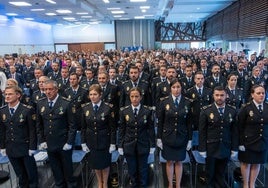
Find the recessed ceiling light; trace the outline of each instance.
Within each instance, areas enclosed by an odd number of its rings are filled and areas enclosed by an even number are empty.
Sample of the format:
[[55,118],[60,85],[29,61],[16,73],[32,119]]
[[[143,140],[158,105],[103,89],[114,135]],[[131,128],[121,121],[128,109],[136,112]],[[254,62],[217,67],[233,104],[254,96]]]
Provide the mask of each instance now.
[[117,18],[119,18],[123,16],[121,15],[115,15],[112,17]]
[[130,18],[119,18],[119,20],[130,20]]
[[145,13],[146,11],[146,9],[142,9],[141,12]]
[[59,9],[55,11],[58,13],[63,14],[73,13],[72,12],[72,11],[65,9]]
[[8,3],[16,6],[33,6],[29,3],[25,2],[10,2]]
[[51,16],[55,16],[57,14],[53,13],[46,13],[46,15]]
[[87,12],[78,12],[75,14],[80,15],[87,15],[89,13]]
[[146,17],[142,16],[135,16],[134,19],[144,19]]
[[140,9],[150,9],[150,6],[140,6]]
[[199,6],[197,9],[198,10],[200,10]]
[[64,20],[72,21],[76,21],[77,20],[73,17],[63,17]]
[[34,18],[23,18],[26,20],[30,21],[34,20]]
[[130,2],[146,2],[146,0],[130,0]]
[[31,9],[31,11],[44,11],[46,9]]
[[107,8],[107,10],[120,10],[122,8],[116,7],[109,7],[111,8]]
[[153,17],[155,15],[143,15],[146,17]]
[[46,0],[47,2],[52,4],[56,4],[56,2],[52,0]]
[[92,18],[92,16],[81,16],[81,18]]
[[6,13],[7,16],[18,16],[18,14],[14,13]]
[[118,11],[120,10],[116,11],[111,11],[112,14],[123,14],[126,13],[122,10]]
[[104,3],[110,3],[109,0],[103,0]]

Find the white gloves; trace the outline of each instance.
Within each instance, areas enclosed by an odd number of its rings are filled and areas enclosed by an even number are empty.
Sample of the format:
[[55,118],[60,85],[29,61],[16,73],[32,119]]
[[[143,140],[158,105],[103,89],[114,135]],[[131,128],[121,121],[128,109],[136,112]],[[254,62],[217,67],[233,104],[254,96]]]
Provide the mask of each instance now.
[[199,152],[200,155],[204,158],[208,157],[207,156],[207,153],[205,152]]
[[120,155],[124,155],[123,148],[118,148],[118,151]]
[[29,156],[33,156],[35,154],[36,150],[28,150],[28,152]]
[[240,151],[245,151],[246,150],[244,145],[240,145],[239,148]]
[[157,145],[162,151],[163,149],[163,144],[161,139],[157,139]]
[[72,149],[72,145],[71,145],[67,143],[63,146],[63,150],[65,151],[70,150]]
[[47,145],[47,144],[48,143],[45,142],[41,143],[39,147],[41,149],[39,150],[44,150],[48,148]]
[[231,154],[231,159],[236,160],[237,160],[238,151],[237,153],[237,151],[233,151],[232,149]]
[[187,144],[186,150],[189,151],[192,147],[192,140],[189,140]]
[[86,144],[84,142],[82,145],[81,143],[82,150],[87,153],[90,152],[90,151]]
[[6,156],[7,154],[6,153],[6,149],[1,149],[0,152],[2,156]]
[[116,146],[113,144],[111,144],[109,148],[109,153],[111,153],[116,150]]
[[154,154],[155,150],[155,148],[150,148],[150,154]]

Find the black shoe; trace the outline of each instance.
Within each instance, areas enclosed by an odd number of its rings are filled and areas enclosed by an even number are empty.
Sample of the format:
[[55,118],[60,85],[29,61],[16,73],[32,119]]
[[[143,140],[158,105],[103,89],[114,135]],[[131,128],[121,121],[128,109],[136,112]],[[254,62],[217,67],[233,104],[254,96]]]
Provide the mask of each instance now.
[[8,181],[10,177],[8,172],[4,171],[0,171],[0,184],[1,184],[7,181],[7,179]]

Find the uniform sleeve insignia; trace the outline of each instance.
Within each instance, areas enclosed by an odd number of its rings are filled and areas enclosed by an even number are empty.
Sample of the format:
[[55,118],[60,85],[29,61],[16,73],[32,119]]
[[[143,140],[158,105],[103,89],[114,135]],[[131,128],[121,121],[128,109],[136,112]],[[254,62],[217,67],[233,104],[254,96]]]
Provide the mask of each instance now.
[[210,117],[209,115],[210,119],[214,119],[214,114],[212,113],[210,113]]
[[32,116],[32,120],[36,120],[36,114],[33,114]]
[[249,112],[249,116],[252,117],[253,117],[254,114],[252,110]]
[[170,105],[168,103],[165,108],[167,109],[165,110],[169,110],[170,109]]
[[129,121],[129,115],[126,115],[125,118],[126,121]]
[[43,106],[41,109],[42,114],[45,110],[45,107]]

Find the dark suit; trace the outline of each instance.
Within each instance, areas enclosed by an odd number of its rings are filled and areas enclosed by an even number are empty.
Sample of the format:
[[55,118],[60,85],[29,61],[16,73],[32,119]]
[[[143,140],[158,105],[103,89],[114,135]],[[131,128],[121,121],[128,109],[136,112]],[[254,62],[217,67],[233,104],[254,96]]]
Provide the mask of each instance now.
[[234,90],[234,95],[231,90],[227,87],[226,90],[227,94],[226,103],[230,105],[235,107],[237,110],[240,109],[240,108],[245,102],[244,92],[243,89],[237,88]]
[[195,85],[194,78],[192,75],[190,78],[190,83],[188,79],[189,79],[189,78],[185,76],[181,78],[180,81],[182,85],[182,94],[185,94],[187,90]]
[[93,79],[89,80],[86,79],[82,80],[79,84],[80,86],[87,90],[89,90],[89,87],[94,84],[98,84],[98,81],[95,79]]
[[60,71],[56,72],[52,71],[53,72],[49,72],[47,75],[48,78],[52,80],[56,80],[55,81],[61,78],[61,74]]
[[31,99],[31,105],[32,105],[34,109],[36,109],[37,103],[39,100],[47,96],[46,95],[44,92],[42,94],[40,90],[38,90],[34,92]]
[[266,87],[266,82],[264,78],[256,78],[252,76],[252,77],[249,78],[245,83],[245,98],[246,102],[250,101],[250,97],[251,97],[250,91],[253,85],[260,85],[264,86],[265,89]]
[[156,106],[160,104],[160,99],[169,95],[171,91],[170,87],[170,83],[169,85],[168,81],[164,81],[166,82],[161,82],[156,86],[156,90],[152,92],[155,92],[155,102]]
[[244,145],[246,149],[247,150],[258,151],[258,152],[266,150],[267,153],[268,149],[268,115],[267,117],[268,109],[268,105],[267,103],[263,103],[263,111],[261,114],[258,110],[255,104],[251,101],[241,108],[241,110],[238,115],[239,139],[239,141],[240,145]]
[[65,90],[70,87],[69,78],[68,78],[64,81],[62,77],[56,80],[56,81],[58,84],[59,94],[63,95]]
[[81,130],[81,116],[82,110],[81,105],[85,103],[89,102],[88,93],[89,92],[85,89],[81,87],[79,87],[76,94],[74,94],[72,87],[68,87],[64,92],[63,96],[67,98],[70,102],[70,103],[72,110],[74,118],[76,128],[79,130]]
[[216,86],[220,86],[225,87],[227,83],[226,78],[222,76],[219,76],[219,80],[217,83],[215,80],[213,77],[214,76],[210,76],[206,78],[205,79],[204,86],[205,86],[212,89],[213,90]]
[[29,85],[30,89],[30,94],[32,95],[34,92],[39,90],[38,80],[37,79],[33,79],[31,80],[30,81],[30,87]]
[[152,111],[148,107],[141,105],[136,118],[133,112],[132,105],[121,108],[120,113],[119,138],[119,148],[123,148],[124,154],[126,158],[128,166],[128,170],[132,184],[132,187],[139,187],[137,186],[145,187],[147,186],[148,170],[147,160],[149,153],[151,147],[155,147],[155,139],[154,124],[152,118]]
[[34,80],[34,68],[32,67],[26,68],[28,67],[23,67],[23,71],[22,74],[24,82],[27,88],[28,87],[29,89],[30,85],[30,82],[33,78]]
[[2,149],[6,148],[7,154],[16,174],[19,179],[19,183],[20,187],[27,188],[38,188],[38,178],[37,169],[34,157],[29,155],[29,150],[37,150],[37,139],[35,123],[36,117],[32,108],[21,103],[20,103],[15,112],[13,116],[10,115],[9,107],[5,106],[0,109],[0,115],[1,119],[0,124],[0,131],[1,147]]
[[39,100],[37,104],[37,124],[39,141],[40,143],[47,142],[48,149],[47,150],[50,163],[54,177],[56,186],[61,187],[66,187],[66,183],[70,187],[76,187],[73,177],[72,156],[72,150],[63,151],[63,147],[65,143],[73,145],[76,133],[76,129],[74,121],[74,115],[71,110],[72,108],[69,101],[63,97],[59,96],[56,102],[52,108],[49,108],[48,99],[46,98]]
[[225,170],[227,166],[227,163],[231,154],[231,150],[237,151],[238,147],[238,137],[236,121],[236,110],[233,106],[225,105],[223,116],[222,114],[221,116],[215,104],[212,104],[202,108],[200,115],[199,134],[199,151],[203,152],[205,151],[207,152],[206,165],[206,171],[207,183],[208,187],[226,187],[224,179]]
[[88,103],[82,106],[82,118],[81,141],[82,143],[86,143],[89,149],[100,150],[109,150],[110,144],[115,144],[116,140],[115,133],[115,129],[114,112],[113,112],[111,107],[106,103],[102,102],[98,109],[97,113],[94,111],[92,103]]
[[[22,90],[24,86],[24,81],[22,75],[19,73],[15,73],[14,77],[15,76],[14,80],[15,79],[18,83],[18,85]],[[12,78],[12,75],[10,74],[9,73],[8,78]]]
[[[179,103],[178,108],[176,108],[173,99],[171,95],[168,96],[164,98],[162,98],[160,104],[160,108],[157,110],[158,122],[157,138],[161,139],[163,143],[163,145],[167,145],[176,148],[181,147],[185,147],[185,150],[189,139],[190,141],[192,137],[191,110],[192,112],[191,106],[191,102],[187,99],[182,96]],[[186,151],[184,154],[185,155]]]
[[192,121],[194,130],[198,130],[199,124],[200,109],[203,107],[208,105],[211,104],[212,100],[212,90],[209,88],[203,87],[203,91],[201,91],[201,96],[200,96],[196,87],[196,86],[193,87],[189,89],[188,89],[185,95],[188,98],[192,100]]

